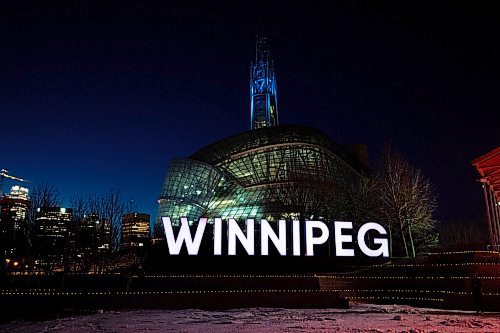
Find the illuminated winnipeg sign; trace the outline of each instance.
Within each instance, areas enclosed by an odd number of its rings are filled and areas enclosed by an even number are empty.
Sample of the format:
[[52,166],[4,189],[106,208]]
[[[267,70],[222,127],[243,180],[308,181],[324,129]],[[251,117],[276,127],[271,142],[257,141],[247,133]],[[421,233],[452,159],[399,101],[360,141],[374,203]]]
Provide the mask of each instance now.
[[[326,243],[330,236],[330,231],[326,223],[319,221],[305,221],[302,229],[300,221],[294,220],[291,224],[292,231],[287,234],[287,224],[285,220],[278,220],[278,232],[276,233],[267,220],[262,219],[260,223],[260,250],[260,255],[269,255],[270,242],[282,256],[287,256],[287,236],[291,234],[291,251],[293,256],[300,256],[305,248],[305,256],[313,256],[315,247]],[[353,242],[353,223],[345,221],[334,221],[333,236],[335,244],[335,256],[342,257],[355,257],[355,249],[347,247],[357,244],[362,253],[370,257],[389,257],[389,248],[388,239],[384,236],[388,234],[382,225],[372,222],[363,224],[357,232],[357,242]],[[179,255],[184,243],[189,255],[197,255],[207,226],[207,218],[200,218],[193,236],[187,218],[180,218],[181,224],[176,238],[169,217],[162,217],[165,234],[170,255]],[[248,255],[256,255],[255,241],[256,227],[254,219],[246,219],[245,228],[241,228],[235,219],[230,218],[227,222],[227,255],[236,255],[237,242],[241,245]],[[223,225],[221,218],[215,218],[213,228],[213,255],[222,255]],[[371,232],[373,244],[369,247],[366,241],[366,235]],[[300,234],[305,231],[305,235]]]

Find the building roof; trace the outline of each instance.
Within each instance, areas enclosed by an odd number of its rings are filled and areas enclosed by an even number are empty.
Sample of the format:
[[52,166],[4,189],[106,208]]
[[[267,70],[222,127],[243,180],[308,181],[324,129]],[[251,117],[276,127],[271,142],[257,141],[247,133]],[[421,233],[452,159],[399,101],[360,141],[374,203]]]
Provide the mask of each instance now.
[[300,125],[279,125],[281,126],[261,128],[249,131],[226,138],[209,145],[195,152],[190,158],[210,164],[215,165],[233,156],[242,152],[262,147],[291,143],[302,143],[310,145],[317,145],[330,151],[341,158],[359,172],[365,174],[369,172],[368,168],[343,149],[342,146],[336,143],[325,134],[316,129]]
[[473,166],[477,169],[482,178],[481,181],[487,184],[491,187],[495,197],[497,201],[500,201],[500,146],[493,150],[479,157],[472,161]]

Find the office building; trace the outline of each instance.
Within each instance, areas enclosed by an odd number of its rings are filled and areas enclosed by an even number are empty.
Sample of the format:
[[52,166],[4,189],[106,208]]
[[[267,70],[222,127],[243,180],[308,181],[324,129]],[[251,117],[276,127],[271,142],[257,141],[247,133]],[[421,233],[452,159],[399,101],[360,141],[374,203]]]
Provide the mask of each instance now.
[[129,213],[123,215],[122,220],[121,247],[122,249],[139,248],[144,247],[148,244],[149,240],[150,228],[150,215],[142,213]]

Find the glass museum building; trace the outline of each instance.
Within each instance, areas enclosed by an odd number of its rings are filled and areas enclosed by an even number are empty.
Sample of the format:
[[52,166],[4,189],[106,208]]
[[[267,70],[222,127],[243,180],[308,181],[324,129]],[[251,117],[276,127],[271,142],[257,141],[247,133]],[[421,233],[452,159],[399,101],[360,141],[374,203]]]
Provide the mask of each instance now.
[[208,218],[208,226],[213,225],[214,218],[222,218],[223,223],[232,218],[236,219],[244,231],[246,219],[254,219],[256,224],[255,233],[259,232],[258,225],[262,218],[272,224],[280,220],[311,220],[332,221],[342,216],[345,189],[369,174],[367,153],[365,145],[339,145],[319,130],[299,125],[279,125],[275,71],[266,39],[258,37],[255,62],[251,64],[250,79],[250,130],[221,140],[202,148],[187,158],[171,160],[162,187],[158,202],[158,213],[154,230],[154,238],[160,242],[164,237],[163,217],[169,217],[174,230],[180,227],[180,218],[184,217],[195,227],[200,218]]
[[[199,150],[188,158],[171,160],[159,200],[158,216],[168,216],[174,224],[179,224],[179,217],[186,217],[192,224],[202,217],[212,219],[216,217],[242,219],[252,218],[258,221],[263,218],[268,220],[309,218],[324,219],[335,213],[335,208],[340,209],[344,189],[351,183],[368,174],[368,168],[345,149],[317,130],[308,127],[293,125],[260,128],[227,138]],[[358,156],[366,152],[360,147]]]

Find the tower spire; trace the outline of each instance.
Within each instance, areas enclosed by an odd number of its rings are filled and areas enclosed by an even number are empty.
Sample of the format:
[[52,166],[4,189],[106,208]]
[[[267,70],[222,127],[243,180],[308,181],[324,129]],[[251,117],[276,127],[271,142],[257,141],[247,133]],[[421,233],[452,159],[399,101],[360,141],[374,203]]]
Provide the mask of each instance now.
[[264,127],[278,126],[277,99],[277,91],[276,80],[273,61],[270,55],[269,47],[266,38],[257,36],[255,63],[251,63],[250,78],[251,117],[251,129],[256,129]]

